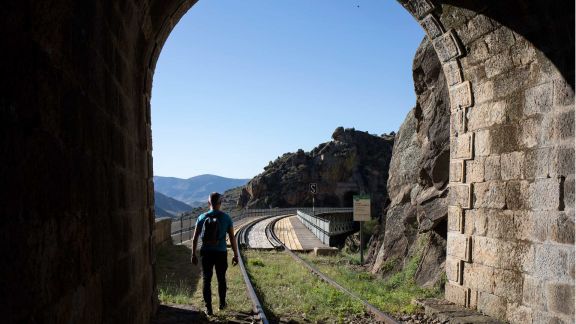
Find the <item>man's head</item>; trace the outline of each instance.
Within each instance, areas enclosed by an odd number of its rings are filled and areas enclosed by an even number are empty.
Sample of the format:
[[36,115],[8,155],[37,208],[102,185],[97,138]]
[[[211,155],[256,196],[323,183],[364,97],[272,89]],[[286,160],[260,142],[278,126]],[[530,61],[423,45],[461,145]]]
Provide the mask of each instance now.
[[208,202],[209,204],[211,209],[215,209],[216,210],[220,209],[222,196],[218,193],[216,192],[212,192],[209,196]]

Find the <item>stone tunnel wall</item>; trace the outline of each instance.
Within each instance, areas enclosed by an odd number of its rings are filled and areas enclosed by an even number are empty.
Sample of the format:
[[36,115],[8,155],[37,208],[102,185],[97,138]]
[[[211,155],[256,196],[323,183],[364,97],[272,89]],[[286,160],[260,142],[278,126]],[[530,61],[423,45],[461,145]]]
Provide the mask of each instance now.
[[449,214],[446,271],[448,280],[444,297],[450,301],[514,323],[539,323],[553,321],[572,323],[574,319],[574,45],[574,4],[567,8],[556,3],[536,2],[485,2],[473,4],[469,2],[439,3],[420,1],[400,1],[418,20],[434,43],[439,59],[443,62],[451,100],[451,142]]
[[[147,323],[155,308],[154,284],[152,148],[151,138],[150,99],[153,71],[163,44],[176,22],[196,2],[188,0],[25,1],[7,0],[0,14],[3,63],[0,67],[0,175],[2,182],[0,212],[0,252],[5,266],[0,270],[2,297],[3,322]],[[542,322],[555,319],[572,322],[574,317],[574,15],[574,3],[555,1],[455,1],[400,0],[430,35],[444,68],[451,95],[452,118],[450,178],[452,191],[449,224],[446,299],[516,323]]]

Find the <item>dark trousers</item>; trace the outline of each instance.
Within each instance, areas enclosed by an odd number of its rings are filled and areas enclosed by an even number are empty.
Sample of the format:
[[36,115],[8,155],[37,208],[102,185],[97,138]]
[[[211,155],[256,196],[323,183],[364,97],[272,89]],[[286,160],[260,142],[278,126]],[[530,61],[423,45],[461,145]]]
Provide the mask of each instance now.
[[218,283],[218,290],[220,302],[221,305],[225,304],[226,292],[227,288],[225,275],[228,266],[227,261],[227,252],[223,251],[201,251],[202,274],[203,280],[203,297],[207,307],[211,307],[212,303],[211,284],[214,267],[216,270],[216,275]]

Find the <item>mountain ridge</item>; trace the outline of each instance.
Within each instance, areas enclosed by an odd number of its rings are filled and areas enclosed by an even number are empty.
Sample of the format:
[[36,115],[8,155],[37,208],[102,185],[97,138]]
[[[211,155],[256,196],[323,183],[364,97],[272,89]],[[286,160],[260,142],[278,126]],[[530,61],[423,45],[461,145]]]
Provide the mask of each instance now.
[[194,207],[205,202],[209,194],[214,191],[222,193],[229,189],[245,185],[251,179],[239,179],[231,178],[210,174],[203,174],[185,179],[174,177],[154,176],[154,182],[155,190],[162,194],[185,203]]

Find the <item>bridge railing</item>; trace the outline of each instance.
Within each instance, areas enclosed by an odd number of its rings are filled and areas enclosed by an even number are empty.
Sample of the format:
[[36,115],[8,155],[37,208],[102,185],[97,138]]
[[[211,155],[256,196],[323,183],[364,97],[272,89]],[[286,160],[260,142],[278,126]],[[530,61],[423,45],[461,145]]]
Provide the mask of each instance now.
[[[351,212],[351,208],[324,207],[318,208],[303,207],[292,207],[288,208],[278,208],[254,209],[222,210],[230,215],[233,221],[236,222],[242,219],[249,217],[277,216],[291,214],[296,215],[298,210],[312,214],[313,213],[328,213]],[[171,233],[172,241],[176,243],[181,243],[188,240],[191,240],[195,229],[196,220],[199,215],[186,214],[172,220]]]
[[337,237],[347,233],[353,232],[357,229],[358,225],[353,219],[352,208],[343,208],[337,211],[315,211],[311,213],[309,210],[298,209],[297,214],[299,219],[321,242],[330,246],[336,243]]

